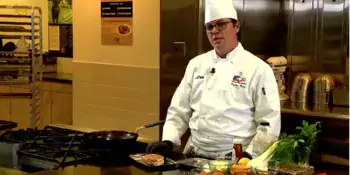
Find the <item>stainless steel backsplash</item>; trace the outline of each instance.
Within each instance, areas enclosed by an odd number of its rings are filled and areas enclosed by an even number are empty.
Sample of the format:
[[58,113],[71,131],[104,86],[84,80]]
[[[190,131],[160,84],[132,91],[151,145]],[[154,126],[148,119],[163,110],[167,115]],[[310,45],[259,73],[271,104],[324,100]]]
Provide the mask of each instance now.
[[[294,76],[300,72],[313,73],[324,73],[335,74],[335,80],[343,80],[348,86],[348,73],[347,69],[349,50],[349,0],[233,0],[238,13],[238,18],[241,23],[240,40],[245,49],[265,60],[272,56],[285,56],[288,60],[288,68],[286,73],[287,87],[287,93],[289,96]],[[184,73],[188,61],[194,57],[202,53],[212,49],[208,41],[204,27],[204,0],[161,0],[161,20],[160,87],[160,118],[164,119],[168,107],[172,96]]]
[[[286,74],[285,72],[287,83],[287,93],[289,93],[294,76],[300,72],[312,72],[333,74],[337,76],[342,76],[339,79],[347,84],[347,63],[349,52],[349,0],[233,0],[238,13],[238,17],[241,24],[240,34],[239,38],[245,49],[265,60],[272,56],[285,56],[288,60],[288,66]],[[208,41],[204,27],[204,0],[161,0],[161,45],[160,62],[161,92],[166,93],[167,99],[163,99],[166,107],[172,94],[182,77],[186,66],[189,60],[202,53],[212,49]]]

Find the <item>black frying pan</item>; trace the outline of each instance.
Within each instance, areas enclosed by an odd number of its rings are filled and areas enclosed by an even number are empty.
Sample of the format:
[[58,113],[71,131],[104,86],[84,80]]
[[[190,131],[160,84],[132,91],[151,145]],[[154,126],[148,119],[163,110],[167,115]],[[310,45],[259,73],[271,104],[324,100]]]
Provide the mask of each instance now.
[[84,135],[84,139],[82,144],[81,145],[81,149],[99,154],[111,153],[122,154],[127,155],[127,156],[135,150],[136,142],[139,135],[138,136],[138,131],[145,128],[149,128],[160,125],[165,123],[164,119],[159,121],[145,125],[141,127],[137,128],[136,132],[131,132],[119,130],[105,131],[97,131],[88,133]]

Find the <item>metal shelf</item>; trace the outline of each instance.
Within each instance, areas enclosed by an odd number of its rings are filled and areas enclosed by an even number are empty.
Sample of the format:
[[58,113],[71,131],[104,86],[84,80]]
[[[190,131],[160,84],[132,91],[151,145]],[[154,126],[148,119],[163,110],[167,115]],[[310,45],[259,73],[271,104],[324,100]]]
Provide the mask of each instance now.
[[[42,117],[40,112],[40,108],[42,101],[43,88],[42,85],[42,52],[43,48],[42,29],[42,11],[40,7],[30,6],[10,6],[0,5],[0,30],[2,39],[11,39],[15,40],[20,39],[23,37],[29,41],[30,46],[27,52],[0,51],[0,78],[4,80],[13,78],[15,80],[0,81],[0,85],[8,85],[10,89],[17,85],[29,88],[29,93],[0,93],[0,98],[9,98],[13,99],[24,98],[30,100],[30,111],[28,111],[30,115],[29,122],[31,128],[39,127]],[[16,21],[20,18],[21,22]],[[24,14],[19,14],[20,12],[24,12]]]
[[33,25],[37,25],[40,23],[36,23],[24,22],[14,22],[4,21],[0,21],[0,24],[11,25],[30,25],[35,24]]
[[[30,15],[26,15],[12,14],[0,14],[0,17],[9,18],[32,18],[32,16]],[[33,16],[33,17],[38,19],[41,17],[39,16]]]
[[30,36],[26,35],[28,36],[20,35],[0,35],[1,38],[4,39],[20,39],[22,36],[26,39],[32,40],[32,38],[37,39],[39,39],[39,36],[33,36],[35,37]]
[[0,56],[0,62],[3,61],[9,62],[16,61],[27,62],[31,62],[32,60],[31,58],[30,60],[29,56],[27,57],[15,57],[17,56],[9,57],[4,57]]
[[31,83],[29,81],[21,80],[10,80],[6,81],[0,81],[0,85],[27,85]]
[[11,64],[13,65],[5,64],[0,64],[0,72],[9,71],[23,71],[30,72],[32,67],[29,65],[17,65]]
[[8,64],[0,64],[0,71],[3,70],[13,69],[17,69],[24,70],[29,69],[32,67],[29,65],[24,65]]
[[[0,51],[0,53],[0,57],[4,58],[4,56],[1,56],[2,55],[12,55],[10,56],[5,56],[10,58],[12,57],[16,57],[19,58],[19,57],[28,58],[32,58],[32,53],[30,52],[22,52],[6,51]],[[35,49],[36,53],[35,51],[35,56],[39,57],[39,56],[43,55],[38,51],[40,50]],[[23,55],[26,54],[29,56],[13,56],[16,55]]]
[[[7,26],[9,27],[0,26],[0,31],[3,32],[32,32],[32,31],[31,29],[21,28],[17,28],[14,26]],[[37,29],[35,29],[34,32],[39,32],[39,30]]]
[[32,93],[0,93],[0,98],[26,98],[30,99],[32,97]]

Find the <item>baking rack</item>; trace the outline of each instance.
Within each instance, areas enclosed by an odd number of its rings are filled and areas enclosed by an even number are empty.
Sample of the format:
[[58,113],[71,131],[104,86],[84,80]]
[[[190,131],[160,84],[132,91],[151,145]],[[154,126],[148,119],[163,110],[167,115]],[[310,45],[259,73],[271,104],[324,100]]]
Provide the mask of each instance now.
[[[29,123],[29,128],[39,128],[42,119],[40,111],[43,86],[42,77],[42,52],[43,48],[42,41],[42,11],[40,7],[30,6],[17,6],[0,5],[0,38],[4,41],[12,42],[17,44],[21,41],[25,47],[20,47],[16,45],[15,50],[9,50],[2,47],[0,51],[0,85],[9,85],[10,89],[9,93],[0,93],[0,98],[21,99],[26,99],[30,100]],[[11,87],[26,87],[31,90],[26,93],[16,93],[11,91]]]

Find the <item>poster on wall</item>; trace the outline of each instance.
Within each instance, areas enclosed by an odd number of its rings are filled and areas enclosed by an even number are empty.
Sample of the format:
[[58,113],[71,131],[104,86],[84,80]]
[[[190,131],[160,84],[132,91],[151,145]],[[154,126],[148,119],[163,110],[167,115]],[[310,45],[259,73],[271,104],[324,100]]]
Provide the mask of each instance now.
[[133,41],[133,0],[101,0],[101,39],[102,45],[132,45]]
[[49,49],[50,55],[55,56],[71,58],[73,57],[73,38],[72,31],[73,33],[72,15],[73,17],[72,10],[72,0],[48,0],[48,11],[49,33]]
[[72,24],[72,0],[48,0],[49,25],[50,24]]

